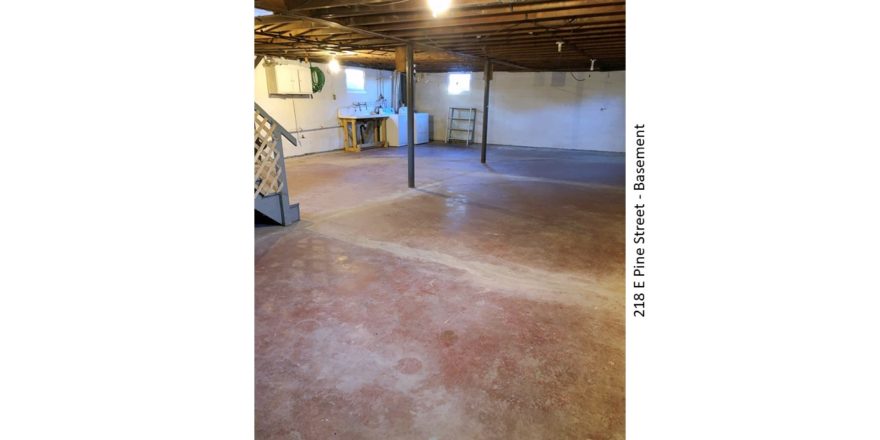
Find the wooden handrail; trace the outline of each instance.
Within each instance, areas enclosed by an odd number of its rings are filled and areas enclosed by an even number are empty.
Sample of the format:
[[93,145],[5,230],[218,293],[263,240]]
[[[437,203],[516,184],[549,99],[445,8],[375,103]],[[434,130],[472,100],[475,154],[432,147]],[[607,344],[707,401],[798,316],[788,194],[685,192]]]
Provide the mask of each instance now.
[[259,114],[265,118],[270,121],[270,123],[276,126],[282,136],[292,143],[296,147],[298,144],[295,136],[294,136],[279,123],[273,118],[260,106],[255,102],[254,105],[256,110]]

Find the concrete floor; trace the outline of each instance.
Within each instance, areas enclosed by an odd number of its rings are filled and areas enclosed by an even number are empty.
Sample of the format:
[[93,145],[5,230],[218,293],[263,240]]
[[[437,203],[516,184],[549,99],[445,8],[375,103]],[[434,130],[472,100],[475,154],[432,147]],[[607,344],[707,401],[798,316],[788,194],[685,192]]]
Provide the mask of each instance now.
[[291,200],[301,202],[302,221],[292,227],[256,227],[255,272],[256,438],[269,439],[624,439],[625,318],[624,313],[624,164],[622,155],[562,150],[490,147],[487,166],[479,164],[479,149],[431,145],[416,148],[416,190],[406,189],[406,148],[376,149],[358,153],[334,152],[286,160]]

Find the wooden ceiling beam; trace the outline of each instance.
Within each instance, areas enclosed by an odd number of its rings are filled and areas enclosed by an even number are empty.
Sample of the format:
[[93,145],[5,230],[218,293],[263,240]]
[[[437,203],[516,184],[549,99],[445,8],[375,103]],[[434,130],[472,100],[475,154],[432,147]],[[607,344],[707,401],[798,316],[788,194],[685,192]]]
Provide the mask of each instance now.
[[599,48],[595,49],[585,49],[584,52],[571,50],[560,53],[535,51],[522,52],[500,51],[488,51],[489,57],[496,56],[503,57],[520,61],[525,60],[531,60],[534,62],[543,63],[562,58],[575,58],[583,60],[587,60],[591,58],[618,57],[624,55],[624,51],[619,48]]
[[566,53],[574,49],[589,47],[598,48],[608,48],[612,47],[616,48],[625,49],[625,41],[603,41],[601,42],[576,42],[564,44],[561,52],[560,52],[555,44],[551,43],[547,43],[540,45],[515,45],[505,46],[501,45],[481,47],[463,47],[458,50],[472,53],[476,51],[481,52],[485,49],[500,52],[516,52],[524,54],[533,52],[552,53]]
[[[432,42],[439,45],[464,41],[485,41],[519,37],[538,37],[552,31],[556,31],[566,35],[599,35],[607,33],[625,33],[625,25],[621,24],[606,26],[586,28],[578,24],[556,28],[547,28],[542,26],[532,27],[517,27],[504,33],[495,33],[477,32],[459,33],[448,35],[434,35],[430,37]],[[376,39],[359,35],[350,34],[346,36],[340,36],[337,41],[348,38],[350,43],[362,45],[382,44],[388,40]],[[418,39],[416,36],[411,39]]]
[[255,43],[259,42],[264,43],[268,40],[269,43],[279,40],[290,42],[291,48],[295,49],[300,47],[305,48],[311,48],[316,50],[333,51],[346,51],[369,50],[383,50],[380,48],[365,49],[348,45],[311,39],[304,37],[293,37],[282,35],[256,32],[255,36],[261,39],[255,39]]
[[283,0],[255,0],[255,8],[276,12],[280,12],[286,10],[286,6]]
[[[401,14],[420,12],[428,10],[425,0],[409,0],[401,2],[396,2],[386,5],[357,5],[329,8],[324,8],[319,10],[305,11],[308,15],[331,19],[354,17],[364,17],[374,15]],[[455,0],[450,6],[449,11],[454,11],[516,5],[543,4],[555,3],[562,0],[521,0],[513,2],[504,2],[497,0]]]
[[[562,41],[571,44],[582,42],[617,41],[625,41],[625,35],[624,31],[595,33],[561,33],[549,30],[532,35],[522,34],[510,36],[504,35],[479,39],[472,38],[453,40],[446,40],[442,42],[443,49],[454,50],[467,47],[522,46],[532,46],[542,44],[552,45],[557,41]],[[383,49],[400,45],[400,43],[389,44],[389,40],[370,40],[371,44],[365,44],[361,41],[349,39],[334,39],[333,37],[319,38],[312,37],[302,38],[298,35],[286,35],[280,32],[274,33],[257,31],[255,34],[256,38],[277,38],[304,44],[324,45],[336,47],[343,47],[347,50],[368,50]]]
[[[453,29],[443,28],[415,29],[392,31],[385,32],[385,34],[408,39],[414,39],[450,36],[450,35],[473,34],[489,35],[496,32],[500,34],[511,31],[523,29],[539,30],[541,24],[552,26],[552,23],[542,23],[531,20],[527,22],[509,23],[489,23],[458,27]],[[561,19],[554,20],[561,26],[587,25],[587,29],[592,26],[622,25],[626,22],[622,19],[611,17],[588,17],[586,18],[577,18],[572,21]]]
[[362,28],[378,32],[383,32],[407,30],[446,29],[451,32],[456,32],[455,28],[469,26],[483,26],[503,24],[532,23],[543,21],[582,19],[614,17],[621,17],[625,15],[625,10],[623,6],[612,6],[608,7],[568,9],[544,12],[524,13],[517,13],[487,17],[471,17],[463,18],[439,19],[401,23],[365,26]]
[[[291,13],[288,15],[294,18],[306,19],[334,28],[357,33],[361,33],[381,38],[385,38],[404,43],[414,43],[423,47],[450,53],[457,56],[472,57],[472,55],[451,51],[447,49],[429,44],[412,42],[398,37],[390,36],[373,31],[359,28],[351,27],[339,24],[332,21],[314,18]],[[493,60],[494,63],[507,65],[516,68],[525,68],[517,64],[511,63],[504,60]]]
[[458,50],[466,52],[471,51],[477,51],[481,53],[496,52],[500,51],[513,52],[524,54],[532,52],[551,53],[566,53],[572,51],[582,51],[588,48],[625,48],[625,42],[621,41],[597,41],[599,42],[578,40],[579,41],[570,41],[563,45],[562,51],[559,51],[555,42],[550,41],[539,44],[520,44],[485,46],[479,47],[475,46],[465,47],[459,47]]
[[607,8],[623,7],[625,3],[621,1],[597,0],[568,0],[549,3],[534,3],[518,5],[506,5],[500,2],[495,7],[479,9],[470,9],[450,10],[440,17],[434,18],[431,12],[426,7],[417,12],[402,14],[384,14],[375,16],[357,17],[333,17],[332,20],[350,26],[366,26],[386,24],[397,25],[414,22],[439,22],[458,19],[473,18],[485,19],[489,17],[506,16],[520,14],[571,10],[594,9],[598,11],[611,10]]
[[319,29],[320,29],[297,23],[285,24],[281,23],[275,25],[255,28],[256,31],[268,32],[277,33],[303,33],[307,32],[311,33]]
[[[391,36],[410,41],[426,43],[441,46],[449,42],[470,41],[489,41],[520,36],[541,36],[554,32],[560,35],[593,34],[599,34],[605,32],[625,32],[625,25],[620,21],[607,25],[593,25],[586,27],[581,24],[574,23],[561,27],[548,27],[540,23],[536,25],[523,24],[512,27],[508,26],[500,26],[496,28],[490,28],[470,29],[466,32],[456,32],[418,31],[418,30],[392,34]],[[402,43],[397,39],[379,38],[363,34],[318,32],[309,34],[310,36],[333,35],[334,41],[366,46],[390,44],[398,45]],[[477,39],[478,34],[481,38]]]
[[[532,26],[542,23],[552,27],[554,21],[560,26],[582,26],[589,28],[593,26],[616,25],[622,25],[625,21],[617,17],[625,15],[621,7],[616,7],[614,12],[578,14],[588,9],[553,11],[546,13],[524,14],[488,17],[471,17],[465,22],[450,20],[432,20],[423,25],[418,22],[405,23],[398,26],[393,25],[367,26],[357,28],[381,33],[402,38],[414,35],[425,34],[447,35],[451,33],[458,34],[463,32],[474,33],[499,31],[509,27]],[[340,30],[320,25],[316,22],[309,23],[309,19],[298,21],[297,26],[304,29],[309,27],[315,29],[314,35],[329,34],[339,34]],[[312,17],[306,17],[315,20],[324,20]]]
[[290,27],[289,23],[279,23],[281,24],[260,25],[255,27],[256,30],[271,32]]
[[[489,35],[495,33],[501,34],[509,32],[532,31],[540,31],[550,28],[560,28],[573,29],[580,28],[586,30],[625,26],[625,20],[621,19],[604,17],[584,17],[571,19],[551,19],[547,21],[540,20],[514,23],[487,23],[479,25],[465,26],[452,29],[444,28],[423,29],[419,28],[403,30],[392,30],[382,32],[384,40],[390,36],[397,39],[416,40],[425,40],[429,38],[445,38],[463,35]],[[324,27],[316,29],[310,35],[341,35],[340,38],[346,38],[359,39],[365,38],[363,34],[351,32],[342,32],[338,29]]]
[[[522,43],[506,45],[482,46],[456,46],[455,50],[464,52],[471,51],[476,51],[480,53],[485,53],[488,51],[495,51],[503,49],[523,51],[532,50],[543,51],[547,51],[559,53],[556,46],[552,40],[541,44],[526,44]],[[608,47],[625,47],[625,42],[619,41],[601,41],[597,42],[585,41],[573,41],[569,42],[563,46],[563,51],[574,49]]]
[[[541,44],[547,42],[555,43],[555,41],[561,41],[565,42],[572,41],[625,41],[625,35],[622,31],[613,33],[591,34],[568,33],[569,34],[553,34],[549,33],[530,35],[504,36],[496,38],[487,38],[479,39],[471,38],[436,42],[446,48],[451,48],[459,46],[483,46],[506,45],[516,43],[530,43]],[[352,41],[346,41],[350,45],[366,48],[371,47],[371,45],[365,45],[360,42]]]
[[303,27],[315,27],[313,22],[302,20],[292,19],[286,16],[274,15],[269,15],[263,16],[254,17],[255,26],[264,25],[268,25],[281,23],[294,24],[299,24]]
[[528,56],[534,53],[540,53],[552,55],[557,54],[561,54],[574,53],[578,50],[591,49],[610,49],[619,50],[621,53],[625,51],[625,42],[603,42],[601,43],[592,43],[570,44],[564,45],[561,53],[555,45],[531,46],[514,46],[508,47],[502,46],[471,48],[461,48],[460,51],[470,53],[477,53],[482,54],[487,53],[509,53],[513,56]]
[[[287,12],[298,11],[303,11],[328,8],[375,4],[387,3],[389,0],[284,0],[285,7]],[[272,11],[275,12],[285,12],[283,11]]]
[[[423,0],[255,0],[256,4],[283,3],[283,13],[255,18],[255,54],[291,58],[307,57],[316,61],[327,60],[333,51],[343,64],[386,69],[394,68],[393,50],[405,44],[416,44],[416,71],[481,70],[486,56],[495,59],[498,71],[516,69],[528,71],[551,70],[585,70],[590,58],[599,59],[600,69],[622,69],[625,65],[625,4],[623,0],[457,0],[445,16],[433,19]],[[556,45],[557,40],[565,43],[561,52]]]
[[612,53],[625,54],[625,46],[620,45],[602,46],[594,46],[570,47],[559,52],[554,49],[536,48],[487,48],[484,53],[481,49],[477,50],[471,49],[464,49],[461,51],[477,54],[487,54],[490,56],[503,54],[507,57],[521,59],[539,55],[543,58],[551,58],[559,56],[576,55],[588,56],[593,53]]

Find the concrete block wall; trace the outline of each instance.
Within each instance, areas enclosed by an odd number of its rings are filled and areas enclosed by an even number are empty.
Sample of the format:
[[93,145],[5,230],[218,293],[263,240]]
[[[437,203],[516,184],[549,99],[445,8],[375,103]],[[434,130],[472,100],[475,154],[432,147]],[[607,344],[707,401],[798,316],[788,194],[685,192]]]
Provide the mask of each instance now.
[[[625,131],[625,72],[495,72],[490,91],[489,143],[524,146],[620,152],[624,151]],[[364,68],[366,78],[364,94],[346,91],[344,70],[332,75],[325,64],[314,64],[324,71],[326,78],[325,88],[311,99],[268,97],[265,73],[262,62],[254,71],[256,101],[300,140],[300,147],[294,148],[285,140],[285,157],[341,149],[344,140],[336,118],[338,108],[349,106],[354,102],[365,102],[373,106],[380,93],[377,78],[383,78],[381,94],[391,103],[391,72]],[[453,106],[478,108],[475,141],[479,142],[482,135],[483,74],[475,71],[471,77],[471,92],[451,96],[447,90],[448,73],[418,74],[416,86],[416,111],[430,113],[432,140],[445,140],[448,108]]]
[[[490,86],[489,132],[488,143],[538,147],[623,152],[625,139],[625,72],[612,72],[496,72]],[[474,72],[471,77],[471,89],[469,93],[450,95],[447,90],[448,73],[418,74],[416,88],[416,111],[431,113],[432,139],[444,140],[446,135],[448,107],[472,107],[478,110],[475,139],[478,143],[482,137],[483,98],[484,82],[482,72]]]
[[[382,93],[390,106],[391,98],[391,72],[365,68],[365,93],[350,92],[346,88],[344,69],[333,75],[326,64],[312,63],[323,71],[326,79],[324,88],[311,99],[270,97],[268,93],[264,65],[261,63],[254,71],[255,87],[254,91],[255,101],[280,123],[298,138],[299,146],[294,148],[287,140],[283,140],[285,157],[342,149],[343,139],[341,128],[338,128],[337,111],[340,107],[350,106],[354,102],[367,102],[371,109],[379,95],[378,78],[383,78]],[[299,130],[312,130],[323,129],[314,131],[297,132]]]

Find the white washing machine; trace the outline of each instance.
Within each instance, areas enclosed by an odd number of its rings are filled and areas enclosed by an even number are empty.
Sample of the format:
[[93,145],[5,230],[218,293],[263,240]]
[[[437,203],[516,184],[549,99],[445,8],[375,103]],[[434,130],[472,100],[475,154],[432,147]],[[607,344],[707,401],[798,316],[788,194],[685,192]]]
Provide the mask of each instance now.
[[[397,147],[407,145],[407,113],[405,107],[401,107],[397,115],[391,114],[387,120],[387,134],[389,145]],[[415,144],[422,144],[430,142],[429,121],[429,113],[414,113],[415,118],[414,125],[414,140]]]

